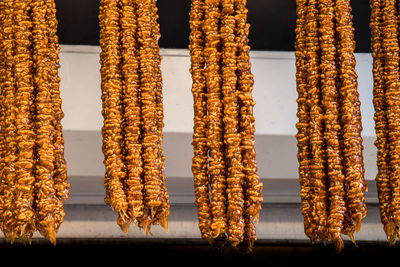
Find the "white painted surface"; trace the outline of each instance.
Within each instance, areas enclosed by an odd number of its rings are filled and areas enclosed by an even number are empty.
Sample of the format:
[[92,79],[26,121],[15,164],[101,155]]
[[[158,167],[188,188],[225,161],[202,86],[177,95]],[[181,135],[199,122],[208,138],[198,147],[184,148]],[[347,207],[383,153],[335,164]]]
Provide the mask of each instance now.
[[[256,130],[258,135],[292,135],[296,133],[295,124],[297,120],[296,115],[296,109],[295,64],[293,52],[277,52],[255,51],[251,53],[252,70],[255,78],[254,95],[257,104],[254,111],[256,119]],[[65,130],[100,130],[102,124],[100,91],[99,56],[100,49],[96,47],[78,46],[62,46],[60,55],[61,61],[60,75],[61,79],[61,88],[65,118],[63,122]],[[193,114],[191,89],[190,62],[188,50],[162,49],[161,53],[163,57],[162,67],[165,119],[164,132],[191,133],[193,124],[192,120]],[[362,104],[362,110],[364,131],[363,136],[374,136],[374,131],[372,97],[372,75],[371,70],[372,60],[369,54],[356,54],[360,97]]]
[[[294,139],[297,107],[296,101],[297,95],[295,84],[295,61],[293,52],[275,52],[255,51],[251,53],[252,69],[255,78],[254,97],[257,103],[254,111],[256,119],[256,132],[257,136],[270,138],[257,145],[259,173],[262,178],[297,178],[297,171],[296,144]],[[76,176],[100,176],[104,174],[103,157],[101,150],[101,139],[100,130],[102,126],[99,51],[99,47],[93,46],[62,46],[60,55],[61,59],[61,91],[65,116],[63,124],[66,135],[66,154],[69,174]],[[162,66],[165,120],[164,134],[186,134],[184,138],[178,138],[167,139],[164,145],[166,156],[166,173],[168,177],[191,177],[191,160],[192,154],[191,137],[193,122],[193,104],[191,91],[190,60],[188,50],[162,49],[161,53],[163,57]],[[364,153],[366,172],[366,179],[373,180],[376,174],[376,150],[373,144],[374,136],[374,130],[372,98],[372,77],[371,70],[372,60],[369,54],[356,54],[359,86],[365,141],[365,148]]]

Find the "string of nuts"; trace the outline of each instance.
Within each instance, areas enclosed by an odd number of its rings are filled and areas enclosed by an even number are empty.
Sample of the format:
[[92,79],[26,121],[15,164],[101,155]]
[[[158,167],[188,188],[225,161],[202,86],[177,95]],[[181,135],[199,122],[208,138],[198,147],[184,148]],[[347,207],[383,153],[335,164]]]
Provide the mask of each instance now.
[[296,43],[296,80],[298,96],[297,100],[298,106],[297,114],[298,120],[296,127],[298,131],[296,136],[298,148],[299,175],[301,204],[301,209],[304,219],[304,231],[312,242],[323,241],[333,241],[336,251],[340,252],[343,248],[342,235],[348,235],[355,244],[354,233],[360,230],[362,220],[366,215],[366,208],[364,194],[367,189],[364,177],[364,171],[362,151],[363,150],[361,134],[362,130],[359,95],[357,91],[357,77],[355,70],[354,48],[355,48],[350,2],[349,0],[297,0]]
[[255,224],[258,220],[262,199],[261,191],[262,187],[257,174],[255,144],[254,136],[255,132],[253,110],[254,102],[252,98],[253,78],[249,56],[250,47],[248,43],[249,25],[247,21],[246,0],[192,0],[190,15],[190,42],[189,46],[191,58],[192,91],[194,104],[193,151],[192,170],[194,179],[195,202],[198,213],[199,228],[203,239],[207,240],[215,247],[220,250],[228,239],[230,244],[235,247],[243,243],[248,251],[252,250],[253,244],[256,239]]
[[58,76],[59,60],[58,56],[59,50],[57,33],[57,22],[55,12],[55,4],[53,0],[9,0],[0,2],[1,37],[0,35],[1,87],[0,105],[2,112],[0,125],[1,129],[0,138],[0,157],[0,227],[8,241],[13,242],[16,236],[25,242],[30,242],[33,234],[37,230],[52,243],[56,243],[55,235],[64,219],[63,203],[68,197],[69,185],[67,181],[66,163],[64,157],[64,144],[61,121],[63,117],[59,87],[60,80]]
[[400,93],[398,89],[399,83],[399,43],[398,39],[399,29],[398,23],[399,19],[398,14],[398,8],[399,2],[394,0],[371,0],[371,19],[370,26],[372,35],[371,40],[371,49],[373,60],[373,76],[374,80],[373,97],[373,102],[375,110],[374,118],[375,122],[376,139],[375,144],[377,148],[377,162],[378,172],[376,178],[380,208],[381,221],[383,225],[388,241],[393,245],[400,234],[399,225],[400,227],[400,167],[399,163],[400,143],[400,134],[399,136],[400,124],[399,110]]
[[104,162],[106,169],[104,184],[106,191],[105,202],[113,208],[119,216],[117,222],[123,231],[127,234],[131,222],[141,228],[145,233],[149,233],[152,225],[161,225],[167,232],[168,226],[169,205],[168,196],[165,184],[164,166],[165,158],[162,152],[163,126],[162,81],[160,68],[161,60],[158,43],[160,37],[156,4],[155,0],[136,1],[130,0],[101,0],[100,5],[99,19],[100,27],[100,45],[101,81],[104,125],[102,129]]

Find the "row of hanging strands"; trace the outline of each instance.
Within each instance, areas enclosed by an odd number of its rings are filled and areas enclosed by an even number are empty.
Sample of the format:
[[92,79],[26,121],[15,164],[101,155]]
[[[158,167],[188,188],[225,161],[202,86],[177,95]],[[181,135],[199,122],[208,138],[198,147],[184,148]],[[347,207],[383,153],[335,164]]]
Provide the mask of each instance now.
[[0,2],[0,156],[0,228],[3,232],[7,240],[13,242],[16,236],[24,242],[30,242],[33,234],[37,230],[52,243],[56,243],[55,234],[64,220],[63,202],[68,198],[69,185],[67,181],[66,163],[64,157],[64,143],[61,122],[63,115],[60,96],[58,71],[59,65],[59,47],[58,42],[56,13],[54,0],[5,0]]
[[298,132],[296,136],[298,143],[299,176],[301,188],[301,209],[304,219],[304,231],[312,242],[321,241],[325,242],[331,240],[339,253],[343,248],[342,234],[348,235],[355,244],[354,233],[359,231],[363,219],[367,214],[364,194],[367,189],[364,177],[361,130],[362,132],[359,96],[357,89],[357,76],[355,70],[354,50],[355,46],[353,31],[350,0],[297,0],[296,44],[296,78],[298,97],[298,122],[296,126]]
[[119,215],[117,222],[123,231],[127,234],[131,222],[143,230],[146,234],[150,232],[152,225],[161,225],[167,232],[168,226],[169,204],[165,183],[164,166],[165,158],[162,151],[163,106],[162,97],[162,85],[160,65],[161,61],[158,43],[160,37],[156,1],[152,0],[135,1],[131,0],[101,0],[99,16],[100,26],[100,44],[101,82],[104,124],[102,130],[103,142],[104,164],[106,168],[104,183],[106,194],[105,202]]
[[258,220],[262,199],[261,191],[262,187],[257,174],[256,157],[254,136],[255,132],[253,110],[254,102],[252,97],[253,79],[249,57],[250,48],[248,44],[249,25],[247,19],[246,0],[192,0],[190,15],[190,44],[192,87],[194,106],[193,151],[192,170],[194,178],[195,201],[198,211],[199,228],[203,239],[207,240],[218,249],[223,247],[227,240],[235,247],[243,243],[248,251],[252,250],[253,244],[256,239],[255,224]]

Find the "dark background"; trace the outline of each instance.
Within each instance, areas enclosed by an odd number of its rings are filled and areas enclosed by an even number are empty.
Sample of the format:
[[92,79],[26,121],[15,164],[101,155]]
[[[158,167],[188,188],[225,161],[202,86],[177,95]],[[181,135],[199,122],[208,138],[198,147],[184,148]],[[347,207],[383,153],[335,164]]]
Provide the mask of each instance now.
[[[295,0],[248,0],[247,6],[249,10],[248,17],[248,21],[251,25],[250,36],[250,44],[253,50],[293,51],[295,36],[294,32],[296,17],[296,7]],[[98,45],[99,34],[98,17],[98,12],[99,0],[55,0],[57,7],[57,15],[59,23],[58,32],[61,44]],[[190,0],[158,0],[157,5],[159,9],[159,22],[162,36],[159,43],[162,48],[188,48]],[[370,9],[368,0],[352,0],[351,3],[353,10],[356,44],[356,52],[370,52],[370,32],[369,23]]]

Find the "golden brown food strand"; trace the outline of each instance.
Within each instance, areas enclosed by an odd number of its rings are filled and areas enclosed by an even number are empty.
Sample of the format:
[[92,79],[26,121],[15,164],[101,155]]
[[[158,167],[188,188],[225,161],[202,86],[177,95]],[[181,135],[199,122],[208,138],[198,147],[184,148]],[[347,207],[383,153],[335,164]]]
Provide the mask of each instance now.
[[36,133],[36,145],[37,161],[35,165],[35,204],[36,226],[42,235],[49,239],[52,244],[56,244],[55,234],[56,228],[54,218],[54,214],[58,213],[61,205],[56,196],[52,174],[54,169],[55,154],[54,147],[51,137],[54,130],[53,123],[54,119],[51,99],[50,80],[48,77],[50,70],[47,27],[46,18],[46,6],[44,1],[38,0],[33,0],[31,4],[32,32],[32,39],[34,58],[34,77],[35,93],[36,115],[35,127]]
[[[318,5],[319,11],[319,25],[321,57],[320,63],[321,75],[321,81],[322,105],[324,112],[325,130],[324,135],[326,146],[327,172],[329,179],[328,185],[329,187],[329,206],[328,229],[330,237],[334,243],[336,249],[339,253],[343,248],[343,242],[341,236],[341,232],[343,228],[344,215],[346,211],[344,199],[344,176],[342,172],[342,162],[340,153],[339,136],[341,129],[339,122],[338,92],[336,86],[336,80],[337,72],[335,62],[336,55],[334,23],[334,2],[331,0],[320,0]],[[353,240],[353,234],[350,228],[349,234]]]
[[209,193],[209,178],[207,174],[208,154],[206,131],[207,104],[205,95],[206,93],[204,71],[205,66],[204,53],[205,37],[202,28],[204,17],[204,0],[192,0],[191,4],[190,19],[190,26],[189,47],[191,59],[191,66],[190,71],[192,78],[192,88],[194,115],[193,138],[192,142],[194,155],[192,162],[192,170],[194,182],[195,202],[197,208],[198,224],[203,239],[211,241],[211,217]]
[[121,16],[120,20],[121,24],[122,68],[123,77],[124,107],[124,128],[125,158],[127,169],[127,176],[125,180],[128,205],[128,214],[134,223],[139,218],[143,216],[144,203],[143,202],[142,160],[141,151],[142,148],[140,140],[141,135],[140,124],[141,120],[139,99],[140,85],[139,77],[138,44],[136,6],[135,1],[129,0],[121,0]]
[[[1,87],[0,94],[0,229],[4,232],[8,231],[6,227],[4,227],[5,216],[8,211],[7,204],[7,200],[6,194],[9,187],[6,181],[5,175],[3,174],[3,170],[6,165],[3,160],[6,156],[7,150],[5,146],[6,145],[5,140],[5,123],[4,121],[6,117],[5,114],[5,98],[4,93],[5,83],[7,80],[6,73],[7,69],[6,64],[6,60],[7,56],[5,54],[4,49],[7,49],[7,43],[5,40],[7,35],[4,31],[5,20],[8,19],[5,14],[7,7],[5,2],[0,2],[0,25],[2,26],[0,29],[0,89]],[[12,197],[8,199],[8,201],[13,198]]]
[[162,84],[161,67],[161,58],[158,40],[161,38],[159,25],[157,21],[158,17],[158,10],[156,6],[156,0],[154,0],[150,3],[152,3],[152,35],[154,40],[153,45],[154,65],[156,81],[156,99],[157,121],[158,136],[159,140],[157,144],[159,153],[157,160],[157,165],[160,173],[160,177],[162,180],[161,188],[162,190],[162,203],[155,215],[155,223],[160,225],[168,232],[169,201],[168,197],[168,193],[166,188],[165,165],[165,157],[163,154],[162,146],[163,136],[163,132],[162,132],[164,124],[163,122],[164,118],[163,103]]
[[105,180],[105,184],[107,196],[105,200],[119,215],[117,222],[124,231],[129,224],[130,220],[127,215],[128,204],[124,190],[124,180],[126,176],[122,149],[123,141],[121,125],[123,120],[121,102],[122,88],[121,75],[119,67],[121,62],[119,38],[120,25],[119,24],[119,9],[117,0],[101,0],[100,11],[99,17],[100,23],[100,46],[102,50],[100,55],[101,63],[102,93],[104,125],[102,129],[103,139],[103,152],[105,157],[104,162],[106,169]]
[[[59,54],[60,48],[58,43],[57,28],[56,8],[54,0],[46,0],[47,10],[46,15],[46,19],[48,27],[50,71],[50,78],[51,80],[50,85],[51,95],[51,99],[53,107],[54,117],[54,131],[52,137],[55,153],[54,171],[52,175],[54,180],[54,188],[56,191],[56,195],[63,204],[68,199],[70,186],[66,179],[68,179],[66,162],[64,156],[64,140],[61,121],[64,116],[62,109],[62,101],[60,95],[60,79],[58,74],[58,70],[60,66],[59,61]],[[62,212],[58,214],[55,217],[57,229],[64,219],[64,212]]]
[[256,239],[254,223],[258,221],[262,200],[262,185],[257,174],[257,170],[255,144],[255,119],[253,115],[253,109],[255,102],[252,97],[253,84],[254,84],[249,54],[250,50],[248,35],[250,26],[247,22],[247,15],[246,0],[237,0],[235,4],[236,34],[235,40],[238,46],[237,61],[237,75],[238,79],[237,86],[237,93],[239,100],[239,114],[241,141],[240,147],[242,152],[242,158],[243,170],[245,175],[244,179],[245,219],[245,242],[251,251],[253,243]]
[[374,118],[375,122],[376,139],[375,144],[377,148],[377,162],[378,172],[375,179],[377,184],[381,221],[383,223],[385,232],[388,240],[393,242],[395,238],[393,226],[389,222],[391,191],[389,178],[390,176],[390,167],[389,150],[387,136],[386,104],[385,99],[384,68],[384,61],[382,48],[383,34],[382,9],[382,0],[370,1],[371,9],[371,20],[370,25],[372,37],[371,40],[371,48],[373,60],[373,76],[374,80],[373,97],[373,102],[375,110]]
[[297,16],[295,33],[296,33],[295,49],[296,65],[296,85],[298,96],[297,101],[298,107],[297,112],[298,122],[296,123],[297,133],[296,135],[298,151],[297,156],[299,164],[299,176],[301,205],[301,210],[304,220],[304,231],[306,235],[312,242],[316,242],[316,226],[313,220],[312,212],[313,208],[312,197],[312,189],[310,168],[311,156],[309,146],[310,148],[310,141],[308,132],[309,122],[309,110],[307,102],[307,82],[306,78],[307,74],[306,41],[305,25],[306,21],[306,11],[307,0],[297,0]]
[[309,86],[307,95],[310,114],[310,141],[312,157],[311,165],[311,169],[313,192],[313,215],[317,228],[316,233],[318,239],[326,240],[328,235],[327,230],[328,217],[327,202],[326,160],[326,152],[324,148],[323,127],[323,112],[321,102],[319,57],[320,51],[318,29],[318,19],[319,13],[317,7],[317,1],[310,0],[307,7],[306,24],[306,37],[307,59],[307,82]]
[[151,10],[151,0],[137,2],[138,6],[137,12],[138,18],[139,44],[141,93],[140,97],[142,121],[142,154],[143,160],[145,203],[145,211],[144,216],[139,225],[144,229],[145,233],[149,232],[155,213],[162,203],[163,194],[162,189],[162,179],[157,164],[157,158],[159,154],[158,148],[158,144],[159,139],[158,135],[157,122],[156,97],[157,84],[155,75],[154,64],[154,56],[152,52],[154,47],[152,35]]
[[256,219],[254,219],[252,215],[247,215],[246,217],[245,215],[245,220],[244,239],[244,244],[246,247],[248,253],[252,253],[253,251],[254,243],[257,238],[256,233],[256,229],[255,222],[256,224]]
[[[100,30],[105,27],[104,8],[103,8],[100,3],[99,10],[99,17],[98,15],[100,31],[99,36],[99,43],[105,34]],[[107,205],[110,205],[111,203],[109,187],[109,177],[107,176],[107,172],[105,172],[104,183],[105,191],[106,195],[104,200]],[[100,63],[102,67],[104,60],[102,55],[100,53]],[[102,98],[101,96],[102,102],[104,97],[103,94],[103,88],[102,90]],[[103,82],[103,77],[101,74],[101,82]],[[100,69],[100,71],[101,73],[102,69]],[[102,135],[103,133],[103,128],[102,130]],[[103,111],[102,109],[102,113],[103,115]]]
[[16,230],[17,236],[24,240],[30,239],[35,229],[33,202],[34,202],[33,193],[35,179],[33,171],[35,160],[34,149],[35,145],[34,116],[32,113],[34,106],[33,64],[33,59],[31,51],[32,25],[29,15],[31,1],[17,0],[14,3],[14,20],[13,28],[16,47],[13,61],[15,62],[14,72],[14,76],[16,84],[16,93],[15,100],[17,112],[16,117],[16,138],[18,149],[17,160],[15,164],[16,173],[15,186],[15,202]]
[[18,150],[16,140],[16,129],[15,122],[16,118],[15,95],[15,84],[13,72],[14,60],[13,54],[15,44],[13,38],[13,1],[3,1],[0,3],[1,21],[1,42],[0,46],[1,66],[0,79],[1,95],[1,119],[0,123],[1,133],[1,139],[2,143],[0,163],[1,168],[0,173],[0,228],[3,232],[6,240],[13,242],[16,235],[15,222],[16,220],[14,212],[15,185],[15,164],[17,157]]
[[222,0],[222,15],[220,32],[222,41],[222,75],[223,83],[222,87],[223,103],[223,112],[225,155],[226,161],[227,203],[228,237],[232,246],[236,246],[243,241],[244,227],[244,215],[243,217],[244,201],[243,190],[242,186],[244,177],[241,152],[240,147],[241,139],[239,131],[238,114],[239,110],[238,105],[238,100],[236,92],[237,79],[236,74],[236,58],[237,46],[235,42],[235,31],[234,0]]
[[220,11],[220,0],[205,0],[205,12],[203,28],[205,36],[205,47],[204,52],[206,67],[204,72],[206,81],[207,93],[207,105],[208,111],[206,136],[207,134],[207,145],[209,149],[209,164],[208,173],[211,183],[211,188],[210,192],[212,220],[211,229],[213,238],[217,238],[220,234],[224,234],[227,229],[226,206],[226,195],[225,162],[223,150],[223,129],[222,114],[223,110],[221,98],[221,85],[222,79],[220,73],[220,64],[221,54],[219,50],[221,40],[219,35]]
[[344,163],[345,175],[345,183],[348,188],[347,193],[347,207],[350,209],[356,232],[360,229],[362,220],[366,215],[366,207],[364,197],[364,193],[366,189],[364,182],[364,172],[362,152],[363,148],[361,134],[362,128],[361,124],[360,105],[357,89],[357,76],[355,72],[355,65],[354,50],[355,46],[352,22],[351,9],[349,0],[337,0],[335,7],[336,30],[337,38],[338,69],[340,84],[338,90],[340,95],[341,119],[341,124],[343,131],[343,149],[342,154]]
[[384,0],[382,12],[383,16],[383,40],[382,45],[384,56],[385,90],[386,88],[385,96],[387,107],[386,114],[388,134],[389,143],[388,143],[391,167],[390,182],[390,186],[392,190],[392,196],[390,206],[390,219],[397,232],[400,225],[400,142],[400,111],[399,70],[399,56],[398,33],[398,21],[396,9],[397,9],[396,1],[392,0]]

